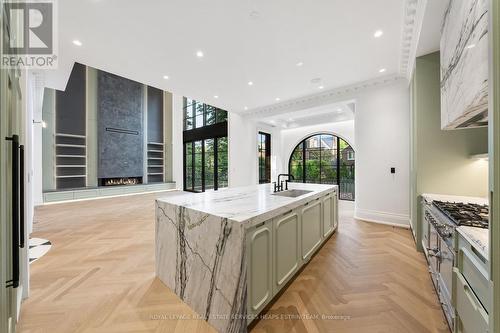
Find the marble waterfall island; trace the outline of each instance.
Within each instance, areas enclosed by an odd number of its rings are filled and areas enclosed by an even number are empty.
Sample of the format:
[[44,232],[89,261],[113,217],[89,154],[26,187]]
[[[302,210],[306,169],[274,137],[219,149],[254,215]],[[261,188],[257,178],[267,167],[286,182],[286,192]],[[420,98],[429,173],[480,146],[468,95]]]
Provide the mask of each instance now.
[[246,332],[248,325],[311,257],[336,229],[338,218],[338,186],[291,183],[288,188],[303,191],[300,196],[290,197],[273,194],[270,184],[259,185],[200,193],[178,192],[156,200],[156,275],[203,319],[207,321],[220,332]]

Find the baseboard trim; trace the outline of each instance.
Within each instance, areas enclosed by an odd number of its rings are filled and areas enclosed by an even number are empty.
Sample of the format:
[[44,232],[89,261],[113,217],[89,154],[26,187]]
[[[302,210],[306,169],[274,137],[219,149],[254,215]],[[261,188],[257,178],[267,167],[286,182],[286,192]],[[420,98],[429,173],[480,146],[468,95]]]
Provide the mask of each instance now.
[[360,220],[367,222],[380,224],[392,226],[406,229],[410,229],[410,220],[409,215],[397,214],[368,210],[356,209],[354,214],[354,218]]

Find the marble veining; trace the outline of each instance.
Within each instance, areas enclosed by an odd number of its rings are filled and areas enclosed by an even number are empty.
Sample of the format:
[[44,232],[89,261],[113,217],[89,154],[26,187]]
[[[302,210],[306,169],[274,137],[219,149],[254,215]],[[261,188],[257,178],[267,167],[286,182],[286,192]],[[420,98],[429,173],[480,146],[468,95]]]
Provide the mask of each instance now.
[[221,332],[239,332],[241,327],[246,327],[245,315],[247,310],[244,305],[246,292],[246,271],[242,268],[245,262],[244,255],[244,229],[242,224],[232,222],[227,219],[196,211],[180,206],[157,202],[156,235],[156,270],[157,276],[197,313],[199,317],[206,320]]
[[488,0],[450,0],[443,22],[440,47],[441,53],[441,87],[442,123],[443,128],[465,127],[483,125],[487,114],[488,102]]
[[159,198],[158,201],[184,207],[209,214],[230,219],[232,221],[252,225],[259,223],[279,214],[332,191],[337,191],[338,185],[326,185],[295,183],[290,183],[288,189],[293,189],[310,190],[311,192],[297,198],[293,198],[273,195],[272,184],[266,184],[224,189],[217,191],[209,191],[202,193],[181,192],[163,198]]
[[461,226],[456,229],[475,249],[479,251],[479,252],[485,259],[489,260],[489,229],[478,228],[474,227]]
[[297,198],[289,198],[272,195],[271,185],[260,185],[201,193],[185,193],[171,194],[156,201],[155,247],[156,275],[203,319],[207,321],[220,332],[234,333],[247,331],[247,274],[245,230],[259,221],[267,220],[316,198],[337,190],[337,186],[305,184],[292,184],[290,188],[311,190],[312,192]]

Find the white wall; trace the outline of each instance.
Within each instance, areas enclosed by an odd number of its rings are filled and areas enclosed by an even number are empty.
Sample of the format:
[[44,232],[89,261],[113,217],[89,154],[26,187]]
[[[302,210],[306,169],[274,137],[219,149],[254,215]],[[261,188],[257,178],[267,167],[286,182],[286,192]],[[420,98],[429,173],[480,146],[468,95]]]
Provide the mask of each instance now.
[[[409,160],[410,156],[409,147],[410,116],[409,111],[409,88],[406,80],[399,80],[394,83],[368,89],[356,96],[355,131],[356,155],[356,192],[355,217],[360,219],[409,226]],[[396,174],[389,173],[391,166],[396,168]]]

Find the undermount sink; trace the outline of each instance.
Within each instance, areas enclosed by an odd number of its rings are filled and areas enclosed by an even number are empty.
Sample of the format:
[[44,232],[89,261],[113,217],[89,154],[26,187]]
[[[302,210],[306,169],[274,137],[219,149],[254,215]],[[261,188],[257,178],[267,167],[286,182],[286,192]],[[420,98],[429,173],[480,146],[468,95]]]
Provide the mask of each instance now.
[[273,193],[273,195],[275,195],[287,197],[291,197],[293,198],[301,196],[311,192],[313,192],[309,190],[305,190],[291,189],[292,190],[287,190],[280,192]]

